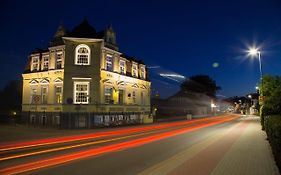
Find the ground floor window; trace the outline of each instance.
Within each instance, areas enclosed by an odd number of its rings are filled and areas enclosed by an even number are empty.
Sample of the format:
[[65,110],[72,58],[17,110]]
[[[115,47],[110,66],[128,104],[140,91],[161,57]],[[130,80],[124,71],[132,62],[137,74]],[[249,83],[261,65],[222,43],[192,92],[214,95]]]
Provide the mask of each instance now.
[[132,93],[132,98],[133,104],[136,104],[136,92],[134,90]]
[[104,92],[105,105],[106,104],[113,104],[112,95],[112,88],[110,87],[105,87]]
[[119,104],[124,104],[124,95],[125,93],[123,89],[119,89],[119,91],[118,100]]
[[55,103],[60,104],[62,103],[62,87],[60,86],[56,86],[55,89]]
[[42,104],[47,104],[47,102],[48,98],[47,100],[48,94],[48,87],[42,87],[41,90],[41,94]]
[[145,96],[144,92],[141,92],[141,105],[145,105]]

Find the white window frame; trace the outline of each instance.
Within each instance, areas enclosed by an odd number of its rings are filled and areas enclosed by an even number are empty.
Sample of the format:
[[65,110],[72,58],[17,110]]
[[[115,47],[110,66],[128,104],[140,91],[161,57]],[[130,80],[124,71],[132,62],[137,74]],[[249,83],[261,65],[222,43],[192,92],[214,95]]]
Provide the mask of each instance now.
[[37,94],[38,92],[38,86],[33,85],[31,86],[30,87],[30,104],[36,104],[34,100],[35,96],[39,95]]
[[[120,74],[126,74],[126,61],[122,60],[119,61],[119,66]],[[122,65],[123,64],[125,65]]]
[[140,68],[140,77],[141,79],[145,79],[145,68],[146,67],[142,66]]
[[[41,103],[44,104],[48,104],[48,90],[49,90],[48,86],[44,86],[46,85],[42,86],[41,87]],[[43,89],[46,88],[46,92],[43,93]],[[44,100],[43,96],[45,96],[46,100],[46,102],[44,102]]]
[[[113,66],[114,59],[112,55],[108,54],[107,53],[105,60],[105,70],[109,71],[113,71],[114,70],[114,66],[113,68],[114,64]],[[108,69],[108,64],[112,65],[111,66],[111,70]],[[109,58],[111,61],[108,61]]]
[[138,67],[136,63],[133,63],[132,66],[132,76],[134,77],[138,77]]
[[[61,85],[55,85],[54,91],[55,97],[55,104],[62,104],[62,98],[63,90],[63,86]],[[58,102],[57,98],[58,94],[60,96],[61,102]],[[61,88],[61,92],[57,92],[57,90],[56,92],[57,88]]]
[[[84,44],[81,44],[77,46],[75,50],[75,63],[73,64],[78,65],[90,65],[90,61],[91,51],[89,46]],[[78,56],[81,55],[87,56],[88,62],[89,63],[78,63]],[[80,48],[86,48],[88,51],[88,53],[78,53],[78,52]]]
[[[38,56],[34,56],[36,57],[32,57],[32,68],[31,66],[32,70],[33,72],[34,70],[37,71],[39,71],[40,61]],[[36,69],[35,67],[36,64]],[[36,59],[36,63],[35,61]]]
[[[90,86],[90,82],[82,81],[75,81],[74,83],[73,90],[73,94],[74,104],[89,104],[89,100]],[[82,92],[86,92],[86,102],[77,102],[76,95],[77,91],[76,89],[76,85],[79,85],[77,84],[82,85],[87,85],[87,90],[85,91],[80,91]],[[80,92],[79,90],[78,92]]]
[[48,70],[49,68],[49,56],[48,55],[44,55],[42,59],[42,70]]
[[[113,99],[113,87],[109,86],[104,86],[104,103],[107,104],[111,104],[111,102]],[[107,101],[106,98],[106,89],[111,89],[110,100],[111,101]]]
[[[56,55],[56,69],[60,69],[64,68],[63,67],[62,62],[63,64],[63,52],[61,51],[59,52],[57,52]],[[60,68],[58,66],[58,62],[60,62],[60,66],[61,64]],[[60,58],[59,56],[60,54]]]
[[143,107],[146,103],[146,99],[145,96],[146,98],[145,93],[144,91],[141,91],[140,97],[141,101],[141,105],[143,105]]
[[[126,98],[125,100],[126,94],[125,88],[119,88],[118,91],[119,92],[118,95],[118,103],[122,105],[125,104],[126,104]],[[123,95],[122,100],[124,102],[120,103],[120,91],[123,91]]]
[[137,91],[135,90],[133,91],[132,92],[132,102],[133,104],[137,104]]

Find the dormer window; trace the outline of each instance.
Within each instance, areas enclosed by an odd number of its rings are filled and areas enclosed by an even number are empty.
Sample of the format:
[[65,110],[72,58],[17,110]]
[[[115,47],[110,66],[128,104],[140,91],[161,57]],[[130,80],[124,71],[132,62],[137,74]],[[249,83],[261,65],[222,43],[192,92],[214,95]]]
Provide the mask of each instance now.
[[49,66],[49,56],[43,56],[43,70],[48,70]]
[[39,69],[39,57],[33,57],[32,60],[32,71],[38,71]]
[[133,63],[132,68],[132,75],[133,77],[137,77],[138,76],[137,71],[137,65]]
[[140,69],[140,77],[141,79],[145,79],[145,67],[141,66]]
[[120,74],[125,74],[125,61],[124,60],[120,60],[119,64],[120,68]]
[[87,45],[83,44],[81,44],[77,46],[76,49],[75,54],[76,52],[75,60],[75,64],[78,65],[90,65],[90,49]]
[[61,69],[62,68],[62,64],[63,54],[62,52],[57,52],[56,57],[56,69]]

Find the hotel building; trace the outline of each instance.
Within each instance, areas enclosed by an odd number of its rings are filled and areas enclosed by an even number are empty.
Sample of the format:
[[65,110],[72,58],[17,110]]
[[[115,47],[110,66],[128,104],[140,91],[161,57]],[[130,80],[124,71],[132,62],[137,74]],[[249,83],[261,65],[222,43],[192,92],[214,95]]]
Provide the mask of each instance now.
[[28,63],[22,75],[23,81],[22,118],[26,123],[37,125],[50,126],[58,126],[64,128],[92,128],[96,126],[103,126],[152,122],[150,115],[150,89],[151,83],[148,79],[148,74],[146,66],[142,61],[124,54],[120,52],[116,40],[116,34],[111,26],[98,33],[85,19],[82,23],[75,27],[71,32],[67,32],[63,26],[60,26],[51,41],[48,48],[44,50],[36,49],[29,57]]

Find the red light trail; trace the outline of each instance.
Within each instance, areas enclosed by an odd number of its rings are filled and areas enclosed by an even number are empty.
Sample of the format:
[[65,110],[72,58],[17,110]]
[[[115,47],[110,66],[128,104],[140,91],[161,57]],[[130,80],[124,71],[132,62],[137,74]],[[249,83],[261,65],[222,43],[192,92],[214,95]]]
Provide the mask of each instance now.
[[58,156],[52,158],[48,158],[38,161],[31,162],[4,168],[0,170],[0,174],[14,174],[21,173],[38,169],[52,166],[57,165],[76,160],[83,159],[111,152],[118,151],[139,146],[160,140],[185,133],[203,128],[214,125],[232,120],[238,117],[233,116],[231,117],[224,117],[219,120],[212,121],[205,123],[203,123],[185,128],[178,129],[154,135],[123,142],[119,143],[116,143],[109,145],[82,151]]
[[147,126],[130,129],[125,129],[113,131],[109,131],[97,133],[78,135],[72,136],[68,136],[52,138],[43,139],[13,143],[10,144],[0,145],[0,152],[5,151],[32,147],[39,146],[55,144],[64,143],[83,140],[104,137],[113,136],[131,133],[137,132],[146,131],[157,129],[161,129],[170,127],[174,126],[178,126],[188,124],[217,119],[223,118],[220,116],[218,117],[207,118],[201,119],[188,121],[184,121],[176,122],[166,124],[160,124],[151,126]]

